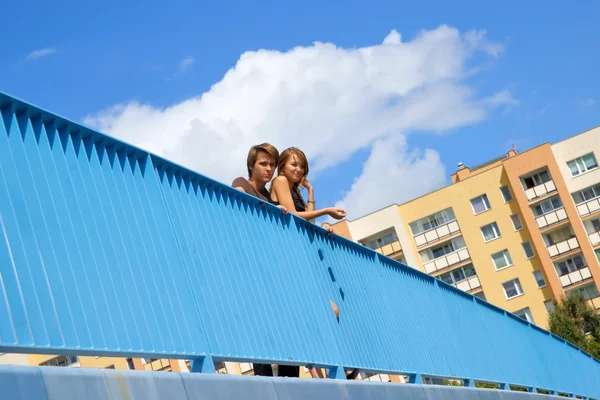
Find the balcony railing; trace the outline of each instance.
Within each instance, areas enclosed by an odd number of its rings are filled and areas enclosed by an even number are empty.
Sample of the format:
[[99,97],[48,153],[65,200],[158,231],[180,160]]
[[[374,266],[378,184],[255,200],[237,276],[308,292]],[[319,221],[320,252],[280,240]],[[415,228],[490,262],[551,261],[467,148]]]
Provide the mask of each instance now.
[[591,278],[591,273],[588,267],[583,267],[583,268],[561,276],[559,278],[563,287],[566,287],[571,285],[585,280]]
[[540,229],[542,229],[549,226],[567,219],[567,214],[563,207],[558,209],[551,212],[535,218],[537,224]]
[[597,212],[600,211],[600,198],[594,198],[584,203],[577,205],[577,209],[580,216],[586,216]]
[[480,282],[477,276],[478,275],[476,275],[456,283],[452,286],[454,286],[463,291],[467,292],[474,289],[480,288],[481,286]]
[[600,234],[599,232],[595,232],[588,235],[588,236],[592,246],[596,246],[600,244]]
[[[412,382],[431,376],[484,381],[554,390],[600,399],[597,379],[581,379],[581,370],[591,377],[600,376],[600,364],[570,345],[484,301],[337,235],[330,237],[324,229],[262,201],[151,154],[0,93],[0,277],[0,352],[94,355],[192,360],[192,372],[214,372],[215,362],[226,361],[308,365],[328,369],[328,377],[345,379],[345,367],[410,377]],[[337,306],[339,318],[333,313],[332,302]],[[549,368],[564,365],[570,368]]]
[[567,240],[551,245],[547,247],[549,254],[552,257],[558,256],[573,250],[581,248],[580,247],[576,237],[574,237]]
[[528,200],[531,201],[539,197],[541,197],[549,193],[556,191],[556,187],[552,179],[546,182],[529,189],[526,189],[525,192]]
[[390,256],[391,255],[399,252],[403,250],[402,249],[399,241],[394,241],[396,242],[393,242],[378,248],[375,251],[386,256]]
[[467,248],[463,248],[430,261],[423,264],[424,268],[427,273],[432,273],[436,271],[469,259],[470,257],[469,253]]
[[457,221],[455,220],[448,223],[432,229],[415,236],[414,235],[414,240],[417,246],[420,247],[437,241],[443,238],[451,235],[460,231],[460,229]]

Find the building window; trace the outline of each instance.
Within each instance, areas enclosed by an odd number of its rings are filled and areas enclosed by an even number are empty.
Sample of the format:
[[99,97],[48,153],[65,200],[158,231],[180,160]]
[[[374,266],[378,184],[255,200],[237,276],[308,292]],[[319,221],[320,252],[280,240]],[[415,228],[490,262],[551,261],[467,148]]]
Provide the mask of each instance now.
[[470,200],[473,210],[476,215],[483,212],[488,210],[492,208],[491,207],[488,199],[486,194],[482,195]]
[[596,198],[600,197],[600,183],[592,187],[589,187],[580,191],[572,193],[572,197],[576,205],[583,203]]
[[530,189],[540,185],[551,180],[550,174],[545,170],[538,173],[535,173],[529,176],[522,179],[525,190]]
[[134,363],[132,358],[127,358],[126,360],[128,367],[128,369],[133,370],[135,369]]
[[110,365],[105,368],[106,369],[115,369],[115,365],[113,364]]
[[512,266],[512,260],[508,251],[508,250],[505,249],[497,253],[492,254],[491,256],[496,270],[499,270]]
[[518,231],[522,229],[523,227],[522,223],[518,214],[519,213],[515,214],[514,214],[510,217],[514,227],[515,231]]
[[510,299],[518,296],[523,294],[523,291],[520,282],[518,278],[517,278],[510,281],[503,283],[503,288],[507,299]]
[[565,226],[559,229],[547,234],[542,235],[547,248],[557,243],[563,242],[575,237],[575,236],[570,225],[569,226]]
[[549,316],[551,312],[554,311],[555,306],[554,305],[554,301],[552,300],[548,300],[544,302],[544,306],[545,306],[548,313]]
[[568,294],[579,292],[585,300],[589,300],[600,296],[600,294],[595,284],[591,283],[592,284],[588,285],[571,290],[567,292],[564,293],[568,295],[570,295]]
[[523,242],[522,245],[524,251],[527,259],[530,259],[534,257],[535,255],[531,245],[530,242]]
[[574,177],[589,171],[597,168],[598,166],[596,159],[593,153],[589,153],[583,156],[567,162],[567,166],[568,166],[572,176]]
[[534,323],[534,321],[533,317],[529,308],[528,307],[514,312],[513,314],[529,322],[530,323]]
[[562,276],[576,271],[585,267],[585,262],[582,256],[578,255],[577,256],[571,257],[557,263],[556,265],[556,269],[560,276]]
[[485,295],[483,291],[482,291],[475,293],[472,295],[483,300],[487,300],[486,299]]
[[502,186],[500,189],[504,199],[505,203],[506,203],[512,200],[512,195],[508,186]]
[[538,288],[542,288],[546,286],[546,283],[542,273],[541,270],[537,270],[533,271],[533,274],[537,284]]
[[563,206],[562,202],[559,196],[555,196],[551,198],[546,199],[532,206],[533,213],[537,217],[547,214],[558,209],[562,208]]
[[436,259],[464,248],[466,247],[466,245],[463,237],[460,236],[441,244],[423,250],[419,252],[422,262],[425,263]]
[[584,227],[586,230],[587,235],[591,235],[595,233],[600,232],[600,218],[595,218],[593,219],[589,219],[584,222]]
[[484,238],[484,241],[487,242],[495,239],[501,237],[501,233],[495,221],[492,223],[481,227],[481,231]]
[[596,249],[595,252],[596,256],[598,261],[600,262],[600,249]]
[[476,275],[475,269],[472,263],[468,264],[450,271],[442,274],[438,276],[438,280],[439,279],[451,285],[455,284]]
[[456,218],[452,208],[451,207],[435,213],[420,219],[409,224],[414,237],[415,236],[425,232],[433,229],[439,226],[444,225],[452,221],[456,220]]

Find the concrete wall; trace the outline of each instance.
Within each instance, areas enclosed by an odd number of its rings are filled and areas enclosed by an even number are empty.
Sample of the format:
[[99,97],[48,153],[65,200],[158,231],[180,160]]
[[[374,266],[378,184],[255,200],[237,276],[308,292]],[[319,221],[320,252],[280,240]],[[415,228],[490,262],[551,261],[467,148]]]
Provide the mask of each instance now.
[[[93,400],[124,399],[135,400],[157,399],[176,400],[209,399],[223,400],[236,399],[259,400],[348,400],[377,399],[385,400],[400,399],[423,400],[527,400],[542,399],[553,400],[559,397],[513,391],[412,384],[400,384],[335,380],[251,377],[210,374],[203,374],[105,370],[89,370],[53,367],[0,367],[0,384],[4,398],[15,400],[51,400],[55,399],[66,400],[84,399]],[[582,394],[583,395],[598,397],[599,394]]]
[[417,268],[420,264],[417,261],[417,256],[411,244],[412,240],[405,227],[407,225],[403,220],[398,210],[398,206],[394,204],[387,207],[350,222],[347,224],[353,241],[358,241],[376,234],[392,227],[394,228],[397,235],[405,257],[407,265]]
[[551,147],[557,163],[566,185],[570,194],[595,184],[600,183],[600,168],[591,171],[572,178],[567,162],[584,155],[593,152],[598,162],[600,162],[600,127],[598,127],[567,139],[552,145]]

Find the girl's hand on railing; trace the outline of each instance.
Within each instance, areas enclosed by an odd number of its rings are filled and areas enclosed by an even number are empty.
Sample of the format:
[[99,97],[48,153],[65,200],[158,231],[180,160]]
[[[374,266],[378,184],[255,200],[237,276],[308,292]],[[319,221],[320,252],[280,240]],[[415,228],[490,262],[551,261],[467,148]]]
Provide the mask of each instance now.
[[340,313],[339,308],[335,303],[333,300],[330,300],[331,305],[335,316],[337,321],[339,321],[339,315]]

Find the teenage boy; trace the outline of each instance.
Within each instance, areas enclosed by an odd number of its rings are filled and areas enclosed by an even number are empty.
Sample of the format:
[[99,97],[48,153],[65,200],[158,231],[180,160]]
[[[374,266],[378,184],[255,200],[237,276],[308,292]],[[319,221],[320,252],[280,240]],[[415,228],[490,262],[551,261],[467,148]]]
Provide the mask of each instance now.
[[[279,153],[275,147],[267,142],[253,147],[249,150],[247,161],[248,178],[240,177],[236,178],[232,183],[233,187],[265,201],[269,201],[270,195],[265,186],[272,180],[279,158]],[[299,366],[278,365],[278,376],[295,377],[299,377]],[[259,376],[273,376],[273,372],[271,364],[261,364],[253,363],[254,375]],[[280,206],[285,214],[286,208]]]

